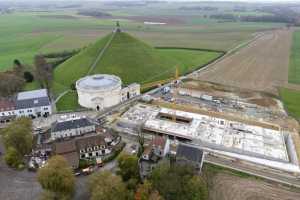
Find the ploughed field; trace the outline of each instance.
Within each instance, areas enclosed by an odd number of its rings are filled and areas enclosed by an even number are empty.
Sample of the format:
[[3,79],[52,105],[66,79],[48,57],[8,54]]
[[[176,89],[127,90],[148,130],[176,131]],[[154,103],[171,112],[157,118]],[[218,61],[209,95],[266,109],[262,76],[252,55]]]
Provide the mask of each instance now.
[[261,180],[257,180],[253,178],[245,178],[232,175],[225,173],[219,173],[213,177],[211,181],[210,194],[210,200],[296,200],[300,199],[300,191],[293,191],[289,188],[277,185],[274,183],[268,183]]
[[197,74],[195,78],[202,80],[210,81],[227,85],[238,86],[242,88],[264,91],[276,94],[278,94],[277,87],[288,86],[288,75],[289,59],[291,46],[292,30],[280,29],[266,32],[260,37],[246,47],[234,54],[228,56],[219,62],[211,66],[204,71]]

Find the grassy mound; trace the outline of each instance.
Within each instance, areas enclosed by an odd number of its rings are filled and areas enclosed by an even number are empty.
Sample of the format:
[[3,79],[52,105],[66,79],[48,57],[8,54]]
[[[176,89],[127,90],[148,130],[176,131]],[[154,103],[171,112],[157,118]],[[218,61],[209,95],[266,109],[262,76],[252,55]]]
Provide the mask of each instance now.
[[[166,49],[156,49],[133,37],[126,33],[122,32],[120,33],[116,33],[113,39],[94,69],[91,74],[103,73],[114,74],[120,77],[125,85],[134,82],[144,83],[167,78],[173,75],[175,71],[175,66],[178,65],[181,74],[191,71],[215,58],[221,54],[218,52],[213,52],[199,51],[176,49],[178,50]],[[63,85],[67,88],[78,79],[86,75],[99,54],[110,39],[112,35],[111,33],[94,44],[88,47],[78,54],[65,62],[55,69],[54,76],[54,91],[61,90],[55,86]]]
[[[141,83],[148,79],[150,82],[152,77],[158,79],[169,76],[171,72],[161,75],[161,73],[169,70],[176,65],[176,61],[168,58],[165,56],[160,54],[157,50],[127,34],[128,33],[121,32],[116,34],[100,60],[92,72],[92,74],[102,73],[113,74],[121,77],[123,82],[126,84],[134,82],[139,82]],[[97,56],[101,51],[112,35],[110,34],[95,43],[95,44],[88,47],[81,52],[58,67],[54,73],[54,81],[59,84],[69,86],[77,80],[87,74],[91,66],[96,59]]]
[[[108,43],[110,44],[105,50],[101,58],[90,74],[96,74],[100,73],[113,74],[120,77],[125,85],[133,82],[137,82],[142,84],[154,81],[168,78],[174,75],[176,66],[178,66],[180,75],[192,71],[206,64],[220,56],[221,52],[185,49],[156,49],[133,37],[126,33],[122,32],[115,34],[111,41],[112,34],[107,35],[107,36],[86,48],[56,68],[54,72],[54,79],[52,87],[54,95],[57,96],[64,91],[70,89],[71,84],[75,83],[78,79],[87,75],[96,59]],[[74,95],[69,95],[68,98],[61,98],[58,103],[58,110],[76,109],[77,104],[75,103],[76,99]]]

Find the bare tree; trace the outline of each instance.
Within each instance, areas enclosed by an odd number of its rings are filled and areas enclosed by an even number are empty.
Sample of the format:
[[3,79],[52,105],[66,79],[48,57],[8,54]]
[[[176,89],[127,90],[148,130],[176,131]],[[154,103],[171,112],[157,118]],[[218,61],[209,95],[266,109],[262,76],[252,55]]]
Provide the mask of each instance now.
[[53,76],[53,71],[52,66],[48,63],[47,63],[45,58],[41,55],[37,55],[36,57],[35,55],[35,62],[36,74],[36,78],[39,82],[41,86],[41,87],[49,89],[50,87]]

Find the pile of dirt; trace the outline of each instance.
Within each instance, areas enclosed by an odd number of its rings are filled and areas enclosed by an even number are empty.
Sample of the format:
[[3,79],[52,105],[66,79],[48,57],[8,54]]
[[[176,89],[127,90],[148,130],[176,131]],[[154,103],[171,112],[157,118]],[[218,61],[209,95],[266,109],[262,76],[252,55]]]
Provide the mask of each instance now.
[[277,106],[277,102],[274,99],[266,97],[264,98],[259,98],[251,99],[250,98],[249,103],[252,103],[260,106],[267,107],[272,107]]

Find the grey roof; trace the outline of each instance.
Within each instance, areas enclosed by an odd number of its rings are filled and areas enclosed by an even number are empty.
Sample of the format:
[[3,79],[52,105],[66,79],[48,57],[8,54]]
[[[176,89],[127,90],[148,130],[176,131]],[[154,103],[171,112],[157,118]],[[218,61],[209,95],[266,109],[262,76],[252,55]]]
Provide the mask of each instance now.
[[36,107],[47,106],[51,105],[50,99],[49,99],[47,95],[46,97],[38,97],[36,98],[16,100],[16,108],[19,109],[33,108]]
[[181,158],[183,158],[189,161],[191,161],[195,162],[200,163],[202,162],[203,152],[202,150],[197,148],[185,145],[179,144],[178,148],[177,146],[176,157]]
[[82,118],[78,119],[74,119],[60,122],[57,122],[53,123],[51,128],[52,132],[65,131],[65,130],[74,129],[81,127],[85,127],[95,125],[87,118]]
[[45,97],[48,97],[47,90],[45,89],[38,89],[40,90],[35,90],[23,92],[18,93],[17,97],[17,101],[18,100],[33,99]]
[[76,84],[78,88],[82,89],[86,89],[99,90],[113,88],[117,87],[121,87],[121,79],[118,77],[113,75],[99,74],[95,74],[97,75],[87,76],[85,77],[79,80],[78,80]]

